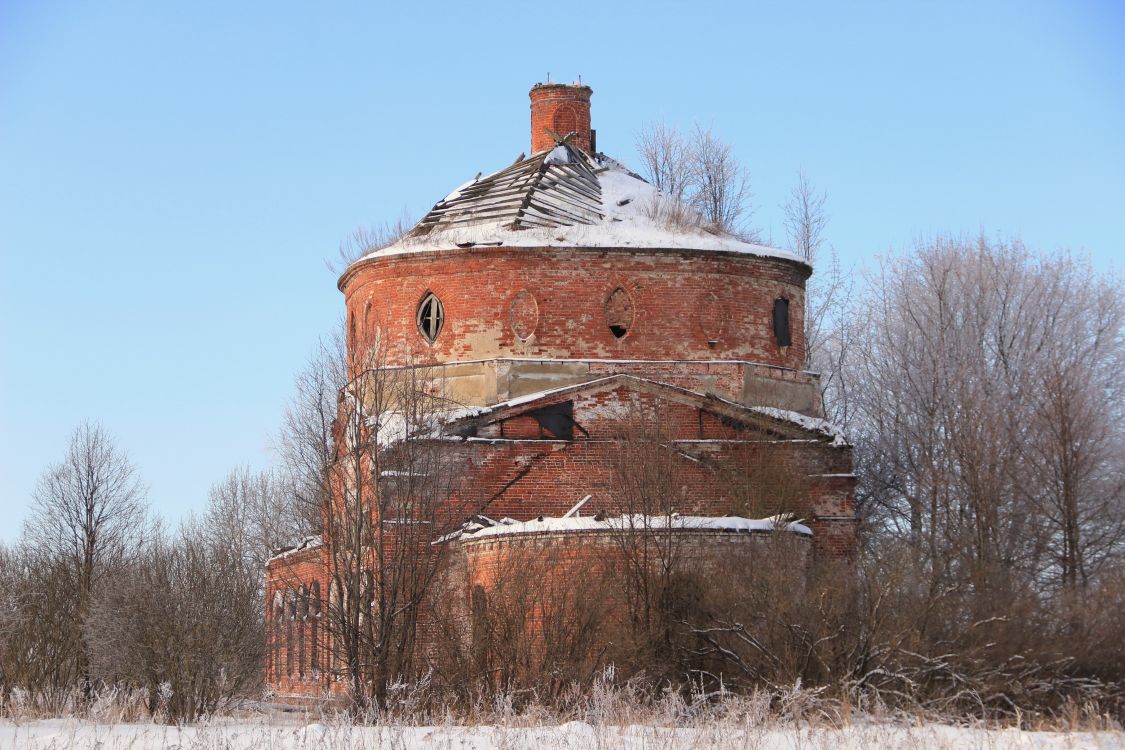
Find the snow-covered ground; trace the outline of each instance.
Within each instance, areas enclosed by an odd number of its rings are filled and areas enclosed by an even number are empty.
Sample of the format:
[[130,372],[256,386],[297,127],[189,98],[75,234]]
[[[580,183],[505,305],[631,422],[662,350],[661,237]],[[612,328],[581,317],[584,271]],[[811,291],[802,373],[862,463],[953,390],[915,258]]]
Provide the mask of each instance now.
[[0,721],[0,750],[83,748],[102,750],[145,750],[165,748],[180,750],[301,750],[317,748],[384,748],[402,750],[428,748],[466,750],[528,750],[627,748],[631,750],[659,750],[677,748],[761,750],[855,750],[877,748],[1003,750],[1125,748],[1125,732],[1043,732],[957,728],[933,724],[910,727],[876,723],[858,725],[843,729],[793,729],[744,726],[726,723],[686,728],[643,726],[595,726],[577,721],[555,726],[516,727],[512,726],[356,727],[343,724],[216,721],[210,724],[181,728],[149,724],[101,724],[65,719],[21,722]]

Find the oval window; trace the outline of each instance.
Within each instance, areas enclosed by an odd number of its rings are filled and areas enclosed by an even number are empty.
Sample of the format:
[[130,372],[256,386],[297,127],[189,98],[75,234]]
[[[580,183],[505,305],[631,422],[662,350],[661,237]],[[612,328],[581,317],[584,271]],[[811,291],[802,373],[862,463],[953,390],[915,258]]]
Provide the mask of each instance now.
[[710,345],[717,344],[724,330],[726,322],[726,317],[730,313],[724,307],[719,298],[714,292],[707,292],[701,296],[697,304],[699,326]]
[[527,341],[535,332],[538,320],[538,307],[534,296],[528,290],[521,290],[512,300],[509,311],[510,323],[513,331],[520,341]]
[[433,343],[441,331],[444,321],[444,308],[438,297],[431,292],[424,297],[418,307],[416,320],[419,332],[428,342]]

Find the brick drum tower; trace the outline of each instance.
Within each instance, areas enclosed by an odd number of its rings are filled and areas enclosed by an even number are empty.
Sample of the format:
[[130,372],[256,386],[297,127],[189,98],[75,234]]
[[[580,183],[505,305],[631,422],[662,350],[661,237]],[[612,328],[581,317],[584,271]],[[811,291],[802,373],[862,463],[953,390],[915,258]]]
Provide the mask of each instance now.
[[[544,550],[569,550],[557,565],[614,556],[614,539],[625,525],[674,533],[701,570],[721,570],[734,586],[740,571],[753,568],[754,551],[763,538],[782,534],[813,556],[849,557],[854,547],[854,477],[850,447],[839,430],[824,421],[816,374],[805,370],[804,295],[811,268],[792,253],[752,244],[693,219],[674,199],[600,151],[591,125],[591,88],[580,84],[537,84],[531,90],[531,145],[512,165],[485,176],[477,175],[438,202],[400,241],[355,260],[338,281],[347,307],[348,353],[354,383],[365,377],[397,383],[421,381],[442,406],[424,419],[425,430],[408,427],[400,399],[378,403],[351,386],[342,393],[340,423],[358,411],[370,429],[383,429],[363,466],[381,468],[370,479],[368,494],[404,492],[395,488],[424,473],[431,477],[436,466],[457,467],[430,499],[441,511],[425,520],[384,510],[374,521],[381,529],[424,528],[426,547],[442,558],[433,576],[448,601],[468,613],[487,607],[492,590],[503,583],[504,561],[513,555],[539,557]],[[339,660],[328,621],[334,583],[327,522],[325,535],[309,539],[271,559],[267,573],[269,654],[266,684],[278,696],[309,697],[340,690]],[[668,454],[656,468],[632,472],[662,483],[660,507],[636,505],[622,478],[642,459],[634,438],[641,434]],[[403,471],[391,458],[427,444],[430,471]],[[418,654],[433,652],[419,614]],[[338,491],[356,486],[354,478],[337,482]],[[336,431],[339,445],[355,445]]]

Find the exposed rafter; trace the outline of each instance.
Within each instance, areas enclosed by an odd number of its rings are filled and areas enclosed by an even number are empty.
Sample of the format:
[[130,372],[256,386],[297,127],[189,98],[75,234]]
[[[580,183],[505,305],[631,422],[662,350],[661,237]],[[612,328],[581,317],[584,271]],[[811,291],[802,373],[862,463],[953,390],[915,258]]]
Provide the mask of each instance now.
[[508,168],[469,183],[437,203],[408,235],[419,238],[434,231],[494,222],[512,230],[594,224],[603,219],[602,190],[590,157],[563,138],[555,148],[518,161]]

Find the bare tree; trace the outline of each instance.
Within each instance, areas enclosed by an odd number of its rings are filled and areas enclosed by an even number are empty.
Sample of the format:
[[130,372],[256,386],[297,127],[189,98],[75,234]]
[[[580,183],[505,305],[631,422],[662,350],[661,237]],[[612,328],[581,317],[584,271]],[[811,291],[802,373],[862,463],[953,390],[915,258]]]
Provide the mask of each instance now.
[[417,632],[426,617],[424,600],[437,572],[444,546],[429,544],[463,519],[449,517],[448,498],[455,474],[441,445],[429,440],[449,405],[443,395],[443,383],[431,367],[388,366],[385,346],[375,330],[359,335],[332,339],[298,381],[299,394],[289,413],[281,443],[295,491],[302,502],[318,507],[327,569],[326,639],[331,648],[328,669],[346,683],[356,706],[385,705],[388,686],[414,669]]
[[64,460],[51,467],[42,475],[33,497],[32,511],[24,533],[33,546],[47,555],[52,567],[68,574],[73,582],[72,624],[67,630],[71,635],[83,695],[88,697],[91,690],[88,649],[82,630],[97,588],[108,574],[123,564],[136,546],[146,524],[146,490],[128,458],[99,424],[85,422],[74,431]]
[[213,539],[227,545],[232,553],[243,557],[245,570],[260,580],[270,557],[279,549],[314,533],[319,525],[319,517],[311,519],[304,503],[294,501],[292,486],[272,471],[252,472],[247,467],[231,471],[223,480],[211,486],[208,508],[202,522]]
[[887,529],[905,531],[928,568],[933,590],[958,582],[995,594],[978,603],[1002,608],[1006,599],[997,593],[1048,581],[1071,586],[1121,549],[1122,526],[1120,397],[1114,397],[1121,359],[1122,297],[1118,281],[1097,279],[1091,268],[1064,257],[1051,259],[1034,256],[1018,243],[992,243],[982,237],[973,242],[944,238],[884,264],[862,303],[862,328],[868,333],[856,362],[857,416],[852,429],[859,441],[864,490]]
[[336,421],[339,414],[341,394],[349,379],[347,345],[340,324],[334,334],[319,341],[305,367],[296,377],[294,395],[286,410],[277,443],[283,470],[283,481],[287,486],[291,503],[306,528],[319,533],[323,520],[322,515],[332,496],[332,466],[336,458]]
[[692,169],[690,146],[677,128],[662,123],[651,123],[636,133],[635,140],[635,147],[641,159],[642,167],[650,182],[669,197],[678,200],[684,199],[692,179]]
[[828,219],[825,209],[827,195],[823,192],[817,193],[803,170],[798,170],[798,180],[791,193],[789,200],[783,207],[785,217],[784,222],[790,248],[810,265],[815,265],[825,240],[823,235]]
[[[685,136],[678,129],[662,124],[651,124],[637,133],[635,142],[647,179],[674,201],[683,203],[694,214],[698,214],[696,221],[714,230],[731,233],[753,242],[758,241],[757,232],[749,225],[752,214],[750,180],[749,172],[736,157],[731,145],[714,135],[711,130],[696,125],[690,136]],[[663,207],[659,214],[673,216],[678,224],[687,223],[683,213]]]
[[[796,184],[783,208],[786,232],[791,250],[813,267],[814,272],[806,284],[804,326],[805,332],[806,367],[820,371],[822,398],[828,416],[845,427],[849,418],[850,406],[846,362],[852,348],[853,332],[848,313],[853,292],[852,273],[842,269],[835,249],[824,237],[829,218],[825,208],[827,194],[816,190],[804,170],[799,170]],[[827,264],[821,262],[826,247],[829,254]]]
[[1030,481],[1025,491],[1049,527],[1048,551],[1064,587],[1088,586],[1093,575],[1125,551],[1125,432],[1120,426],[1125,416],[1125,392],[1120,374],[1125,370],[1125,309],[1121,301],[1124,290],[1115,278],[1101,278],[1089,265],[1066,254],[1039,262],[1047,297],[1043,331],[1036,336],[1041,351],[1036,366],[1039,377],[1024,447]]
[[730,144],[718,138],[709,130],[696,125],[692,136],[690,152],[691,163],[690,202],[712,225],[720,230],[744,236],[751,241],[756,241],[756,233],[748,226],[752,216],[750,180],[749,172],[737,159]]

